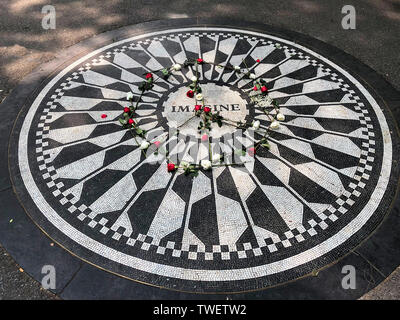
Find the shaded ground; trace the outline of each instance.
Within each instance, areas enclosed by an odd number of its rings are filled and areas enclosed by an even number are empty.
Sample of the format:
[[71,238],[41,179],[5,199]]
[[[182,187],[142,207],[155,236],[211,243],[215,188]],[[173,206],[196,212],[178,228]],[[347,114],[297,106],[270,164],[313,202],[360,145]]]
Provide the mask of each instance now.
[[341,8],[350,2],[346,0],[313,1],[309,0],[271,0],[267,2],[235,0],[223,1],[196,1],[197,8],[193,1],[183,0],[166,1],[152,0],[142,0],[126,1],[120,0],[98,1],[94,0],[78,1],[69,1],[55,0],[50,2],[56,9],[57,19],[57,30],[43,30],[41,23],[43,6],[50,3],[46,0],[1,0],[0,7],[0,89],[0,100],[16,85],[21,78],[29,73],[37,66],[49,60],[60,50],[93,35],[122,26],[151,20],[186,17],[217,17],[226,16],[234,18],[266,23],[298,31],[307,34],[336,46],[355,56],[389,79],[396,87],[400,89],[400,66],[399,61],[400,41],[396,41],[400,32],[400,0],[360,0],[356,2],[357,22],[356,30],[344,30],[341,26],[342,13]]
[[57,297],[40,287],[40,284],[35,281],[21,269],[2,247],[0,247],[0,300],[15,299],[37,300],[50,299],[57,299]]
[[400,300],[400,292],[399,288],[400,280],[400,266],[384,281],[373,290],[372,290],[359,299],[361,300]]
[[[43,6],[49,4],[49,0],[2,0],[0,4],[0,102],[15,87],[20,80],[38,66],[54,57],[56,53],[67,47],[92,36],[118,27],[152,20],[191,17],[227,17],[270,24],[304,33],[333,45],[349,53],[376,70],[400,90],[400,43],[398,35],[400,34],[400,0],[359,0],[354,2],[357,14],[357,30],[344,30],[341,26],[342,15],[341,10],[344,5],[350,4],[348,0],[293,0],[245,1],[231,0],[227,1],[205,0],[190,1],[186,0],[163,1],[159,0],[140,0],[128,1],[118,0],[98,1],[94,0],[76,1],[52,0],[51,4],[55,7],[57,16],[57,30],[43,30],[41,23]],[[54,296],[40,290],[40,286],[25,274],[20,272],[11,258],[4,254],[4,250],[0,246],[0,299],[46,299]],[[371,293],[364,298],[385,298],[400,299],[400,270]]]

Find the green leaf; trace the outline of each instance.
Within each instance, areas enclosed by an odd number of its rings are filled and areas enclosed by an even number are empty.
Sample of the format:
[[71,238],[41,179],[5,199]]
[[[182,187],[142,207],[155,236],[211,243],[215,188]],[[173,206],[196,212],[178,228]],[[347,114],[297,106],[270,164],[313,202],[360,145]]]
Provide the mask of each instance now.
[[168,69],[166,68],[165,68],[161,70],[164,79],[168,79],[168,78],[170,75],[170,73]]
[[128,123],[127,120],[120,118],[119,117],[119,121],[122,125],[126,125]]
[[199,174],[199,170],[197,170],[191,173],[192,177],[197,177]]
[[184,169],[184,173],[185,175],[189,175],[190,174],[190,170],[188,167]]
[[150,80],[145,81],[138,86],[139,90],[143,91],[150,90],[154,86],[152,78],[148,79]]
[[246,152],[244,150],[238,149],[236,151],[235,149],[235,154],[241,156],[245,156],[246,154]]
[[269,151],[270,147],[270,145],[267,141],[266,143],[263,143],[260,145],[268,149]]

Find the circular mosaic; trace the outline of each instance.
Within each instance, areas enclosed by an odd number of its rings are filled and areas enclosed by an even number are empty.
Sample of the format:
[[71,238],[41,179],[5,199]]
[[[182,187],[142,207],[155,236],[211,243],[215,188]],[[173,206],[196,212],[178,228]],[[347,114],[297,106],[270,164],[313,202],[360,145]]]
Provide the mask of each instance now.
[[[210,27],[194,27],[160,31],[136,36],[109,45],[80,58],[52,77],[26,111],[21,114],[17,150],[20,176],[36,207],[28,213],[54,239],[85,260],[132,279],[162,287],[194,292],[232,292],[259,289],[297,278],[339,259],[371,233],[387,211],[389,203],[383,202],[391,172],[392,148],[390,130],[382,110],[369,92],[353,76],[331,61],[306,47],[272,35],[237,29]],[[222,166],[200,171],[196,177],[190,177],[179,171],[167,172],[167,161],[159,154],[160,161],[150,161],[131,134],[119,121],[123,108],[129,106],[125,94],[132,92],[135,99],[140,96],[140,86],[148,73],[198,58],[212,63],[199,65],[198,74],[207,105],[215,112],[235,121],[260,121],[260,127],[267,128],[272,120],[259,108],[250,102],[248,94],[253,88],[253,81],[224,66],[232,65],[248,70],[266,81],[269,90],[268,95],[277,102],[285,119],[268,137],[269,148],[261,148],[244,166]],[[185,95],[194,73],[193,66],[174,71],[167,79],[159,77],[137,108],[137,121],[148,137],[163,137],[170,155],[196,163],[200,160],[189,153],[198,135],[197,122],[185,122],[193,113],[194,101]],[[227,154],[233,154],[237,145],[246,150],[248,141],[235,137],[233,127],[213,125],[210,135],[213,149],[217,144]],[[184,123],[178,135],[171,135],[170,128]]]

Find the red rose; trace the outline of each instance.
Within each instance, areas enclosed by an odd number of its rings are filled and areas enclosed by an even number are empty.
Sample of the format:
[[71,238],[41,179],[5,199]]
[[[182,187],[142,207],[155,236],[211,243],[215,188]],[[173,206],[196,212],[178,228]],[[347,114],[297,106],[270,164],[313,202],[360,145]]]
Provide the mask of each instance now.
[[204,107],[204,112],[209,113],[211,110],[209,107]]
[[124,113],[128,113],[130,110],[130,108],[129,107],[125,107],[124,109]]
[[256,62],[259,63],[260,63],[260,59],[257,59]]
[[195,110],[198,111],[202,109],[202,106],[200,105],[195,105]]
[[248,154],[253,157],[254,157],[256,151],[254,147],[252,147],[248,149]]
[[154,144],[157,148],[160,146],[161,142],[159,141],[155,141]]
[[101,117],[102,119],[103,117],[103,119],[107,117],[107,115],[106,114],[102,114]]
[[203,59],[199,58],[198,57],[197,62],[200,64],[204,62]]
[[208,141],[208,136],[209,135],[205,134],[201,137],[201,139],[203,142]]
[[168,163],[167,168],[168,172],[171,172],[175,170],[175,164],[171,163]]
[[257,86],[254,86],[253,90],[256,91],[258,90]]
[[153,77],[152,73],[147,73],[146,75],[146,79],[149,79]]
[[193,98],[194,96],[194,91],[190,90],[187,92],[187,96],[190,98]]
[[134,124],[134,120],[133,119],[129,119],[128,122],[130,125]]
[[266,86],[262,86],[264,87],[261,87],[261,91],[263,92],[267,92],[268,90]]

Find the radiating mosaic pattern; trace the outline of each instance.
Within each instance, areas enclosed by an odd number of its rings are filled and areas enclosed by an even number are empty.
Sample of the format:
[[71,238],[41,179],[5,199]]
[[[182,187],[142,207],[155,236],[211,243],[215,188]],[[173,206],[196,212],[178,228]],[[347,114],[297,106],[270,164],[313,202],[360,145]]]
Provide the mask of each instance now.
[[[333,63],[303,47],[271,36],[243,31],[213,28],[166,31],[125,40],[88,55],[61,72],[40,94],[29,111],[20,138],[20,167],[26,188],[45,217],[64,234],[95,254],[130,268],[124,275],[159,286],[195,291],[228,291],[242,289],[255,289],[289,280],[306,272],[302,266],[326,255],[332,260],[339,258],[346,250],[336,248],[361,229],[375,211],[385,191],[391,160],[390,136],[384,142],[383,137],[388,130],[384,117],[375,101],[361,85]],[[242,167],[223,167],[201,172],[194,180],[180,172],[168,173],[165,160],[154,165],[152,157],[146,158],[131,135],[117,122],[123,107],[127,106],[126,92],[131,91],[139,97],[144,74],[198,57],[221,65],[229,64],[247,68],[268,82],[269,95],[277,101],[286,119],[270,136],[270,150],[260,149],[253,162]],[[178,118],[192,115],[185,111],[186,97],[177,93],[182,92],[195,72],[189,67],[173,74],[168,80],[159,79],[152,90],[145,96],[138,112],[138,125],[154,137],[165,137],[171,154],[179,154],[185,161],[198,162],[207,155],[207,151],[195,159],[189,155],[194,143],[188,139],[189,133],[170,137],[167,132],[176,111]],[[250,105],[246,98],[253,85],[251,81],[230,70],[207,64],[199,67],[201,84],[211,92],[206,97],[211,105],[225,106],[224,116],[242,120],[261,120],[261,127],[268,128],[269,120],[259,107]],[[233,144],[247,143],[240,139],[225,137],[217,142],[222,150],[233,152]],[[216,129],[210,137],[221,137],[225,133]],[[244,287],[236,281],[251,279]],[[365,237],[372,230],[365,230]]]

